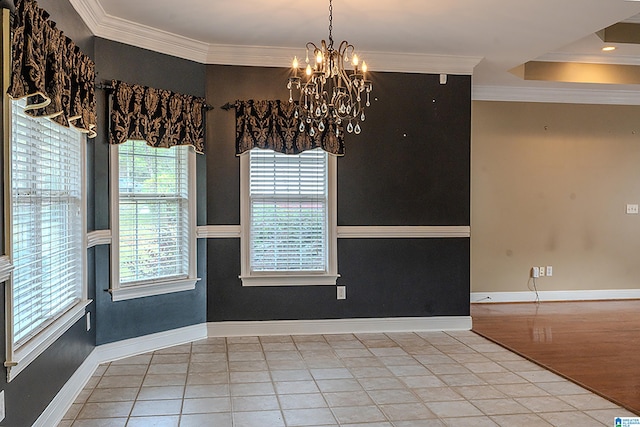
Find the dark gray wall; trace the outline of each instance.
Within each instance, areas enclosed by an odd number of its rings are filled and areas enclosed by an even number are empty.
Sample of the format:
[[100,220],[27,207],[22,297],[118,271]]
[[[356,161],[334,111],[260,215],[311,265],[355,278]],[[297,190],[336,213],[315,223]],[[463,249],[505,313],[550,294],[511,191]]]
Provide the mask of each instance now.
[[[4,368],[0,381],[0,389],[5,391],[6,416],[0,425],[16,427],[29,426],[36,420],[66,382],[95,347],[95,329],[85,332],[85,320],[81,319],[12,381],[6,383],[6,372]],[[93,57],[93,37],[68,1],[50,0],[39,0],[39,5],[50,13],[51,18],[64,33],[74,41],[88,56]],[[5,284],[1,284],[0,293],[0,354],[5,355],[6,330],[5,305]],[[87,311],[95,312],[93,304],[88,307]],[[95,297],[90,285],[89,298]],[[88,256],[90,261],[94,257],[90,249]],[[0,217],[5,210],[0,209]],[[90,213],[93,208],[89,205]],[[91,194],[91,185],[88,190]],[[90,141],[88,147],[92,146]]]
[[[438,75],[386,73],[372,73],[374,84],[373,100],[360,136],[346,135],[346,155],[338,160],[338,226],[394,225],[398,226],[469,225],[470,201],[470,128],[471,76],[449,76],[447,85],[440,85]],[[451,239],[338,239],[338,284],[347,285],[347,300],[336,300],[335,288],[330,286],[286,287],[242,287],[240,279],[240,239],[208,239],[208,321],[469,315],[469,238]],[[235,112],[217,109],[210,113],[207,134],[207,201],[208,225],[239,224],[239,160],[235,155]],[[256,99],[288,99],[285,85],[288,69],[210,65],[207,70],[207,99],[217,106],[237,100]]]
[[[206,254],[204,242],[198,242],[198,277],[202,278],[195,290],[115,302],[111,301],[110,288],[109,246],[95,248],[96,339],[97,345],[206,322]],[[198,96],[205,96],[205,65],[102,39],[97,37],[95,43],[96,67],[99,83],[113,79]],[[99,117],[98,122],[99,133],[93,146],[95,222],[96,229],[109,229],[109,147],[107,141],[107,91],[98,91],[97,96]],[[198,221],[202,224],[206,223],[205,160],[204,156],[198,155]]]
[[[96,345],[209,321],[456,315],[469,315],[469,239],[345,239],[338,241],[339,283],[348,286],[348,300],[336,301],[334,287],[243,288],[239,282],[240,256],[239,239],[211,239],[198,241],[198,273],[203,279],[193,291],[113,303],[109,293],[109,246],[103,245],[88,250],[90,297],[96,301],[89,307],[96,326],[87,333],[81,320],[11,383],[0,380],[7,402],[7,416],[2,426],[30,426]],[[374,101],[359,137],[347,137],[347,156],[338,160],[338,225],[469,225],[470,76],[450,76],[447,85],[438,85],[438,76],[385,73],[374,73]],[[115,79],[201,96],[217,106],[240,99],[285,99],[288,69],[251,67],[207,66],[101,39],[94,39],[68,1],[40,0],[39,4],[48,11],[61,29],[95,60],[99,81]],[[208,114],[207,157],[198,156],[198,224],[239,224],[239,163],[234,150],[234,112],[217,109]],[[108,146],[106,142],[107,95],[98,91],[99,136],[88,144],[88,230],[109,229]],[[4,350],[4,313],[0,313],[0,352]]]
[[[92,351],[95,345],[201,323],[206,320],[206,241],[198,242],[198,276],[204,279],[197,285],[196,290],[114,303],[106,290],[110,287],[109,246],[103,245],[88,250],[89,297],[95,301],[86,310],[91,312],[94,325],[90,332],[85,331],[83,319],[77,323],[10,383],[6,383],[6,374],[0,381],[0,389],[5,390],[6,402],[6,418],[0,425],[13,426],[30,426],[38,417],[70,377]],[[61,29],[95,60],[98,81],[116,79],[204,97],[205,87],[205,66],[191,62],[100,39],[94,39],[68,1],[42,0],[38,4],[48,11]],[[87,176],[88,208],[87,227],[89,231],[109,229],[109,163],[106,139],[107,95],[99,90],[96,94],[98,105],[98,137],[87,144]],[[200,224],[206,224],[206,172],[204,156],[198,156],[198,220]],[[5,338],[4,295],[3,283],[0,319],[0,354],[4,353]]]
[[50,19],[56,23],[58,28],[63,31],[65,35],[71,39],[82,51],[90,57],[94,59],[94,39],[93,35],[68,0],[38,0],[38,5],[49,13]]
[[[82,363],[93,349],[95,336],[92,332],[85,332],[84,319],[81,319],[41,355],[8,384],[6,380],[6,373],[4,369],[0,385],[0,390],[5,390],[5,403],[6,417],[0,424],[1,426],[22,427],[27,427],[32,425],[71,376]],[[5,355],[4,318],[5,301],[4,285],[2,285],[0,300],[2,340],[0,339],[0,354]]]
[[441,225],[445,226],[470,225],[470,98],[471,80],[469,76],[449,76],[446,86],[439,84],[439,75],[376,73],[372,105],[368,111],[361,135],[348,138],[345,156],[339,159],[338,188],[338,225],[402,225]]

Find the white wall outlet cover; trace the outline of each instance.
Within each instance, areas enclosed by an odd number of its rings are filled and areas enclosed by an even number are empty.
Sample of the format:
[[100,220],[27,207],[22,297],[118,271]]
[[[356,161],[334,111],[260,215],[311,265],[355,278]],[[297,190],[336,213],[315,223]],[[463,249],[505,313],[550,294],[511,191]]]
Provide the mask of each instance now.
[[531,277],[536,278],[538,278],[540,274],[539,267],[533,267],[531,271]]
[[626,213],[629,214],[638,214],[639,212],[639,205],[637,204],[627,204],[626,207]]
[[337,286],[337,298],[338,300],[342,300],[346,299],[346,287],[344,286]]
[[552,276],[553,274],[553,267],[551,266],[547,266],[546,269],[546,276]]

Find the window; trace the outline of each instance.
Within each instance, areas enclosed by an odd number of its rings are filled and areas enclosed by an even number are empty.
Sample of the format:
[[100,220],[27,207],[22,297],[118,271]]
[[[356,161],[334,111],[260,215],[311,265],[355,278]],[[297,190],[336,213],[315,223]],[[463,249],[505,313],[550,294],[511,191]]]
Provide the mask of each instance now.
[[335,200],[335,177],[336,159],[319,149],[306,151],[298,155],[284,155],[271,150],[253,149],[241,157],[242,264],[241,278],[244,285],[252,286],[261,285],[335,285],[337,278]]
[[116,202],[112,214],[112,226],[115,236],[113,249],[113,278],[112,293],[114,301],[164,293],[193,289],[196,283],[195,260],[195,154],[192,148],[185,146],[178,146],[167,149],[150,147],[145,141],[128,141],[118,146],[113,146],[112,176],[118,179],[112,186]]
[[8,365],[18,364],[10,371],[9,378],[16,375],[50,344],[83,315],[86,304],[85,268],[86,264],[84,190],[84,139],[78,131],[64,127],[46,118],[33,119],[24,113],[24,102],[12,101],[11,119],[10,168],[10,255],[13,266],[10,309],[11,318],[7,353]]

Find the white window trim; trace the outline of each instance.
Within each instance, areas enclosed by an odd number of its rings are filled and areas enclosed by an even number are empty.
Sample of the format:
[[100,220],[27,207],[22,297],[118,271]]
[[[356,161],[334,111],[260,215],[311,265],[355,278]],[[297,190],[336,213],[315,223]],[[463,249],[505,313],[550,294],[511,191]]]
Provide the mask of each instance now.
[[[5,315],[6,335],[6,360],[4,364],[7,370],[7,382],[11,381],[69,329],[81,318],[85,315],[85,308],[93,301],[88,299],[88,293],[87,250],[82,250],[82,295],[80,301],[26,342],[17,348],[13,341],[13,307],[13,264],[12,260],[13,240],[13,224],[11,192],[11,137],[12,133],[11,120],[7,119],[4,124],[7,131],[5,135],[5,186],[4,190],[5,198],[5,210],[6,248],[9,267],[5,265],[4,270],[9,270],[9,278],[5,284],[5,293],[6,311]],[[81,199],[81,226],[84,231],[83,241],[86,241],[86,221],[87,213],[86,180],[86,135],[80,134],[80,148],[82,184]],[[6,101],[5,105],[10,106],[10,102]],[[5,94],[5,99],[9,98]]]
[[[85,299],[78,303],[34,337],[14,351],[11,358],[8,357],[4,364],[7,369],[7,382],[11,381],[52,344],[59,338],[80,319],[85,316],[85,308],[93,301]],[[13,335],[12,325],[7,327],[11,329],[11,335]],[[86,285],[83,289],[86,290]],[[86,283],[86,277],[84,282]]]
[[109,291],[112,295],[113,302],[191,290],[195,289],[196,283],[200,280],[197,275],[196,211],[197,207],[196,196],[196,153],[191,147],[188,152],[189,220],[189,270],[188,277],[174,280],[154,280],[138,282],[124,286],[120,284],[119,266],[120,262],[119,249],[119,172],[118,145],[110,145],[110,200],[111,234],[112,238],[111,245],[111,287]]
[[240,277],[243,286],[297,286],[328,285],[335,286],[337,280],[340,276],[337,272],[337,160],[336,156],[329,154],[327,163],[328,209],[328,228],[327,232],[328,254],[328,271],[319,273],[315,272],[251,272],[250,265],[250,250],[249,175],[249,152],[247,151],[240,156],[240,198],[241,234],[241,273]]

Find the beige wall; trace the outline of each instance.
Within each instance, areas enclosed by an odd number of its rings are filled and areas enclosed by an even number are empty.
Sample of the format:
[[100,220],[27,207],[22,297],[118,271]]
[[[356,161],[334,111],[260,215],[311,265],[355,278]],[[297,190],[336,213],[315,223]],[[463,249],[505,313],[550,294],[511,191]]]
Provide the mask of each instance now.
[[495,102],[475,101],[472,108],[472,292],[499,292],[526,291],[530,268],[535,265],[553,265],[554,276],[538,279],[539,291],[623,289],[640,289],[640,215],[625,215],[626,203],[640,204],[640,107],[625,106]]

